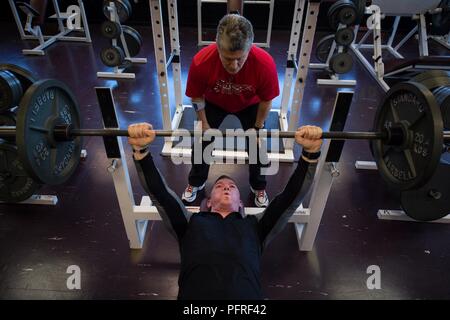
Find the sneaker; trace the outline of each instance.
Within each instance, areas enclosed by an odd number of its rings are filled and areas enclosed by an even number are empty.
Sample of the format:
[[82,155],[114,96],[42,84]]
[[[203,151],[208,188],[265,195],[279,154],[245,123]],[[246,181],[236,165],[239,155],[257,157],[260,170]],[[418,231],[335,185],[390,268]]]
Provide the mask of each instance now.
[[195,201],[198,191],[202,190],[205,186],[205,182],[204,184],[198,187],[192,186],[188,184],[188,185],[182,195],[182,200],[183,200],[190,203]]
[[250,186],[251,191],[255,194],[255,203],[257,207],[267,207],[269,203],[269,199],[264,189],[262,190],[255,190],[251,187]]

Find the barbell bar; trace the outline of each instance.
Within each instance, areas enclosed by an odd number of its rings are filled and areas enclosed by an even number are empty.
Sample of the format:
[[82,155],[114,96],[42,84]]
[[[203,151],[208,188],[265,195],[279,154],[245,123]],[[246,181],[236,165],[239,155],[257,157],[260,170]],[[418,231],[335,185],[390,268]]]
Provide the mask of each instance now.
[[[322,132],[321,139],[348,140],[383,140],[386,144],[395,146],[402,145],[404,140],[403,134],[399,131],[396,135],[391,128],[387,128],[382,132],[370,132],[364,131],[358,132],[338,131]],[[74,137],[95,136],[110,137],[129,136],[127,129],[71,129],[69,125],[56,125],[53,130],[53,135],[56,141],[71,141]],[[265,129],[251,131],[233,130],[226,131],[214,129],[210,131],[213,135],[214,132],[224,137],[244,137],[283,138],[295,138],[296,131],[265,130]],[[156,130],[154,132],[156,137],[191,137],[203,135],[202,131],[186,130]],[[0,128],[0,138],[15,137],[17,133],[16,127],[12,126],[4,126]],[[443,141],[450,141],[450,131],[443,131]],[[34,127],[35,131],[48,132],[48,129]]]
[[[128,136],[128,130],[118,129],[71,129],[64,126],[56,127],[54,133],[56,139],[70,139],[71,136]],[[256,131],[251,131],[231,130],[227,131],[216,130],[211,131],[212,135],[214,131],[224,137],[246,137],[251,136],[273,138],[271,137],[286,138],[295,138],[295,131],[262,130]],[[362,140],[383,139],[387,139],[389,135],[387,132],[342,132],[337,131],[333,132],[322,132],[322,139],[357,139]],[[185,136],[192,137],[198,135],[202,135],[202,131],[186,130],[154,130],[157,137],[181,137]],[[0,127],[0,136],[2,135],[2,131]]]
[[[56,125],[53,131],[53,135],[57,141],[68,141],[78,136],[107,136],[111,137],[128,136],[128,130],[124,129],[72,129],[66,125]],[[388,130],[385,132],[347,132],[335,131],[322,133],[322,139],[328,139],[345,140],[349,139],[356,140],[373,140],[380,139],[384,140],[389,138]],[[262,129],[258,131],[244,131],[236,130],[224,131],[216,129],[215,132],[225,137],[247,137],[252,136],[272,138],[272,137],[283,138],[295,138],[295,131],[289,131],[267,130]],[[198,135],[202,135],[201,131],[187,130],[154,130],[157,137],[193,137]],[[7,137],[15,137],[17,132],[16,127],[12,126],[4,126],[0,128],[0,138]],[[42,129],[34,128],[38,131],[47,132],[47,129],[43,128]],[[443,133],[450,136],[449,132]]]

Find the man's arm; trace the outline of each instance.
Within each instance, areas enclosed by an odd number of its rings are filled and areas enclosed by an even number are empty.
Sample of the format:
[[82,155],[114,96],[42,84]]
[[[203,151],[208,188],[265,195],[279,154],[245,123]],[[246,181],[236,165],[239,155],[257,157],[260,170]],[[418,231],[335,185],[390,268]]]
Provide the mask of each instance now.
[[260,238],[263,248],[284,228],[290,218],[299,206],[309,189],[313,181],[317,165],[316,163],[309,163],[302,157],[299,161],[297,166],[290,178],[284,190],[273,199],[263,213],[259,222]]
[[130,125],[128,128],[129,138],[128,140],[134,151],[133,155],[135,162],[137,171],[142,185],[156,207],[165,225],[170,233],[180,242],[185,233],[188,222],[188,213],[185,207],[179,198],[168,186],[165,180],[160,173],[153,160],[151,155],[148,150],[148,146],[155,138],[155,133],[152,129],[152,125],[145,123]]
[[205,103],[204,97],[196,97],[198,98],[193,98],[191,99],[193,107],[196,112],[198,121],[201,121],[202,126],[202,130],[205,131],[210,128],[209,124],[206,117],[205,108]]
[[209,128],[204,108],[205,108],[205,101],[204,94],[206,90],[207,86],[207,75],[204,74],[204,68],[199,67],[195,62],[195,56],[189,68],[188,76],[186,86],[186,96],[191,98],[191,102],[194,109],[196,111],[198,120],[202,122],[202,127],[204,131]]
[[283,192],[276,196],[265,210],[259,222],[259,230],[260,238],[263,248],[283,229],[292,215],[299,206],[309,189],[313,181],[316,169],[322,141],[322,132],[321,128],[313,126],[305,126],[298,129],[295,134],[295,141],[303,147],[302,155],[294,172],[291,176]]
[[188,222],[188,212],[180,199],[168,186],[158,169],[155,165],[152,157],[150,153],[141,160],[135,160],[137,171],[142,185],[152,200],[152,204],[156,206],[164,224],[170,233],[179,241],[182,239],[186,230]]
[[268,100],[270,101],[260,101],[258,108],[257,113],[255,124],[255,127],[258,128],[263,128],[264,122],[266,119],[271,109],[272,105],[272,100]]
[[260,63],[257,68],[257,71],[259,75],[259,79],[258,84],[256,88],[256,93],[260,100],[258,108],[256,120],[255,127],[262,128],[265,121],[269,113],[272,106],[272,100],[276,98],[280,93],[279,89],[279,85],[277,69],[274,61],[272,57],[265,51],[261,50]]

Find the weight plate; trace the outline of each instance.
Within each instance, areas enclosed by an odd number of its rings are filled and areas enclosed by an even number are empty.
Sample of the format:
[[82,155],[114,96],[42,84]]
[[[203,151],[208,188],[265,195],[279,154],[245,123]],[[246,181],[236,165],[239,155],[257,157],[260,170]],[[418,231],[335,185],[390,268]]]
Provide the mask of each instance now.
[[406,143],[406,147],[399,147],[387,145],[383,140],[372,140],[372,146],[379,173],[388,185],[398,190],[407,190],[423,186],[432,176],[435,171],[440,159],[443,143],[443,128],[441,114],[435,98],[432,93],[423,85],[413,82],[403,82],[395,85],[388,91],[383,102],[377,110],[374,122],[374,131],[381,131],[401,122],[406,123],[410,134],[410,141]]
[[434,90],[433,93],[440,108],[442,116],[444,129],[446,130],[450,130],[450,87],[448,86],[446,87],[439,87]]
[[125,55],[122,49],[122,48],[115,46],[111,47],[102,49],[101,54],[101,59],[104,64],[109,67],[114,67],[118,66],[122,64],[125,58]]
[[[123,32],[128,49],[130,56],[133,57],[138,55],[141,49],[142,45],[142,38],[140,35],[138,31],[131,27],[127,26],[123,26]],[[119,46],[124,50],[124,49],[121,42],[118,42]]]
[[340,0],[331,5],[327,14],[328,20],[330,25],[333,30],[337,29],[340,23],[346,25],[351,25],[355,23],[357,13],[357,9],[352,1],[348,0]]
[[115,5],[119,19],[120,22],[123,23],[127,21],[131,15],[131,5],[128,0],[104,0],[103,5],[103,12],[105,16],[108,20],[111,20],[110,13],[108,9],[110,2],[113,2]]
[[435,88],[442,86],[446,86],[450,85],[450,72],[448,71],[436,70],[430,70],[419,74],[410,80],[411,81],[418,82],[424,85],[427,89],[432,90]]
[[355,6],[353,4],[343,8],[339,11],[338,18],[339,23],[349,26],[355,24],[357,14]]
[[366,4],[366,0],[352,0],[355,5],[357,12],[355,24],[359,25],[363,21],[365,13]]
[[32,179],[24,168],[18,157],[17,147],[4,141],[0,141],[0,201],[15,203],[23,201],[31,197],[41,186]]
[[73,94],[65,84],[56,80],[41,80],[32,85],[22,98],[17,115],[17,126],[16,141],[21,161],[31,177],[42,184],[55,185],[61,184],[68,180],[75,170],[79,162],[82,143],[81,137],[77,137],[71,141],[55,141],[53,133],[55,125],[64,124],[70,124],[73,129],[80,128],[81,123],[78,104]]
[[354,38],[354,32],[352,28],[348,27],[346,28],[342,28],[338,30],[337,31],[335,35],[335,40],[338,45],[347,46],[348,46],[353,42]]
[[128,28],[130,28],[134,30],[135,30],[135,34],[137,38],[139,41],[141,48],[143,45],[143,39],[140,33],[136,30],[130,27]]
[[5,70],[0,70],[0,112],[5,111],[18,105],[23,94],[23,92],[21,84],[17,77],[9,71]]
[[343,4],[342,0],[339,0],[331,5],[327,13],[328,20],[329,24],[332,29],[332,30],[336,30],[338,28],[339,24],[339,18],[338,14]]
[[109,39],[117,39],[119,38],[122,31],[121,25],[118,23],[114,22],[107,20],[109,21],[104,21],[101,26],[101,32],[103,36]]
[[406,214],[413,219],[421,221],[433,221],[444,217],[450,213],[450,190],[449,186],[450,176],[450,166],[447,164],[439,163],[437,169],[428,183],[419,189],[403,191],[401,194],[401,205]]
[[0,64],[0,70],[7,70],[14,74],[21,84],[23,92],[25,92],[33,83],[37,81],[37,77],[34,75],[29,71],[19,66],[11,64]]
[[337,74],[343,74],[349,72],[352,68],[353,64],[353,60],[351,55],[349,53],[345,52],[341,52],[336,54],[331,57],[329,64],[331,71]]
[[129,14],[129,17],[131,17],[133,8],[132,7],[131,2],[128,0],[117,0],[123,3],[121,4],[125,6],[126,6],[128,10]]
[[327,59],[333,43],[335,36],[333,33],[322,38],[317,44],[315,52],[315,55],[318,61],[322,63],[326,63]]

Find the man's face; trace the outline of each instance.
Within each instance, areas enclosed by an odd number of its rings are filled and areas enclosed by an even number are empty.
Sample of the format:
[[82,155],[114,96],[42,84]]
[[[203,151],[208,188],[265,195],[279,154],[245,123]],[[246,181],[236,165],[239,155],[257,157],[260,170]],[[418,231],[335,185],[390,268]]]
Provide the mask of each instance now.
[[226,71],[231,74],[235,74],[239,72],[247,59],[249,51],[249,50],[245,51],[241,50],[237,51],[229,51],[225,49],[222,49],[218,48],[220,59]]
[[228,210],[231,212],[239,211],[240,201],[240,193],[238,188],[233,180],[226,178],[224,178],[217,181],[214,185],[211,191],[210,199],[208,201],[208,205],[213,211],[219,209],[224,210]]

